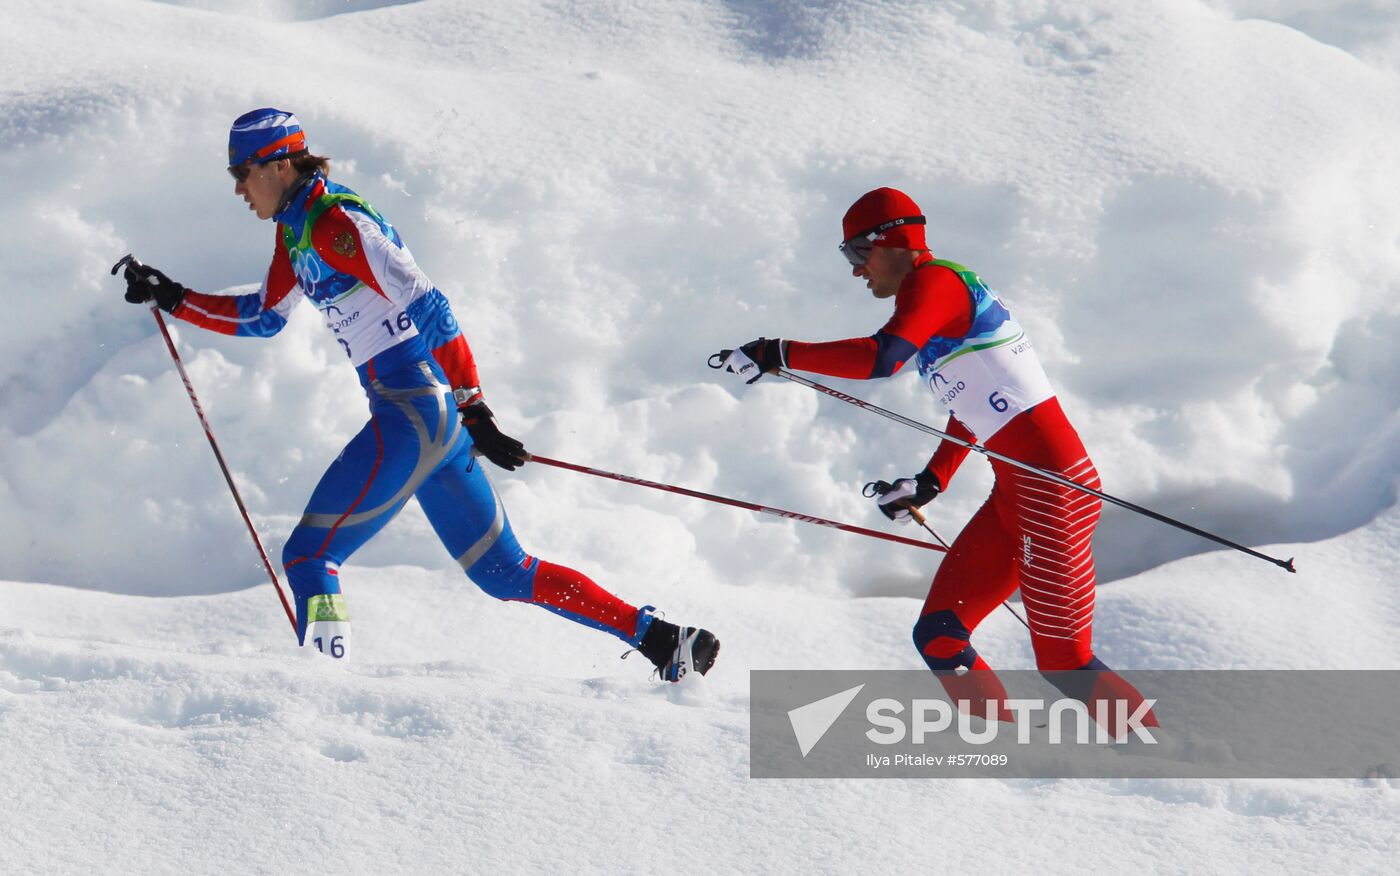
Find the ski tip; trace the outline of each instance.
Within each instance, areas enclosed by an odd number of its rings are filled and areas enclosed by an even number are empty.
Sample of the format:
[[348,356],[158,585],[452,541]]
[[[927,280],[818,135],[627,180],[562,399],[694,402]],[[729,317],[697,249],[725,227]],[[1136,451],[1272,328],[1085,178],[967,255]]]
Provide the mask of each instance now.
[[1294,558],[1291,557],[1281,566],[1291,573],[1296,573],[1297,571],[1294,565]]

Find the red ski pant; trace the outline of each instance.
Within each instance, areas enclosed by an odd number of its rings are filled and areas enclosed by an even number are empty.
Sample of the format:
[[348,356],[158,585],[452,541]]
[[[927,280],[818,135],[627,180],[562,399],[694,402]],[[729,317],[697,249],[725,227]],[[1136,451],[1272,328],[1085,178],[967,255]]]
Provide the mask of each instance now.
[[[1091,661],[1095,574],[1090,541],[1102,507],[1099,499],[994,460],[996,482],[992,494],[953,542],[933,581],[922,614],[919,648],[932,667],[943,661],[972,668],[988,668],[967,641],[977,624],[1020,587],[1038,668],[1043,671],[1079,669]],[[1091,461],[1085,456],[1055,469],[1068,479],[1097,489],[1101,484]]]

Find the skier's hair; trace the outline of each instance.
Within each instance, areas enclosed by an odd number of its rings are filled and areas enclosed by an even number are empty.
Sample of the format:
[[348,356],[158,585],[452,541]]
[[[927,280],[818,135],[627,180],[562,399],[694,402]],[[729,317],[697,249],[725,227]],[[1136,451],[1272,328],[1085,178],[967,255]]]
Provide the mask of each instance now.
[[287,157],[298,174],[303,174],[315,171],[319,171],[323,176],[329,177],[330,162],[329,158],[312,154],[308,150]]

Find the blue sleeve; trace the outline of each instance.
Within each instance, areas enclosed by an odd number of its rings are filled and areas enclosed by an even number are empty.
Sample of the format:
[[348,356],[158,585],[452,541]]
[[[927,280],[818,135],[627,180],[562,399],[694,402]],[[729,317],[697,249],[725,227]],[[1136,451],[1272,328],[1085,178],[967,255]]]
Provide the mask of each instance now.
[[873,336],[877,346],[875,362],[871,374],[871,378],[881,378],[890,376],[897,372],[908,359],[917,352],[917,347],[909,341],[897,335],[882,330]]
[[407,306],[406,310],[430,350],[436,350],[461,335],[460,328],[445,296],[434,287],[432,290],[414,300]]

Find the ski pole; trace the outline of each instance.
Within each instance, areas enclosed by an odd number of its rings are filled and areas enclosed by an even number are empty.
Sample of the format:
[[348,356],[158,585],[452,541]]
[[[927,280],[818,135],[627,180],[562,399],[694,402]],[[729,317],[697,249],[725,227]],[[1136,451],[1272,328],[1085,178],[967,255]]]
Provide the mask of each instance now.
[[[158,307],[152,302],[151,311],[172,357],[221,470],[286,614],[295,634],[297,627],[295,616],[272,566],[216,441],[193,386]],[[143,264],[128,253],[111,270],[112,276],[127,263],[138,268]]]
[[794,512],[638,478],[562,461],[534,454],[527,454],[527,460],[594,476],[683,495],[753,511],[770,514],[790,519],[934,551],[946,552],[946,545],[936,545],[913,539]]
[[[837,399],[872,412],[914,429],[948,440],[992,459],[998,460],[1049,480],[1095,497],[1271,563],[1296,574],[1292,558],[1281,560],[1170,517],[1073,481],[1062,476],[988,449],[974,442],[970,442],[953,435],[800,376],[781,368],[773,373],[788,380],[816,390]],[[721,367],[723,363],[715,365],[711,356],[711,367]]]
[[[946,551],[950,549],[949,544],[936,533],[927,520],[921,509],[909,504],[906,508],[914,520],[928,532]],[[874,481],[866,484],[862,492],[867,498],[883,494],[891,489],[891,485],[884,481]],[[1029,630],[1029,625],[1026,619],[1012,607],[1009,601],[1004,600],[1002,604],[1009,612]]]

